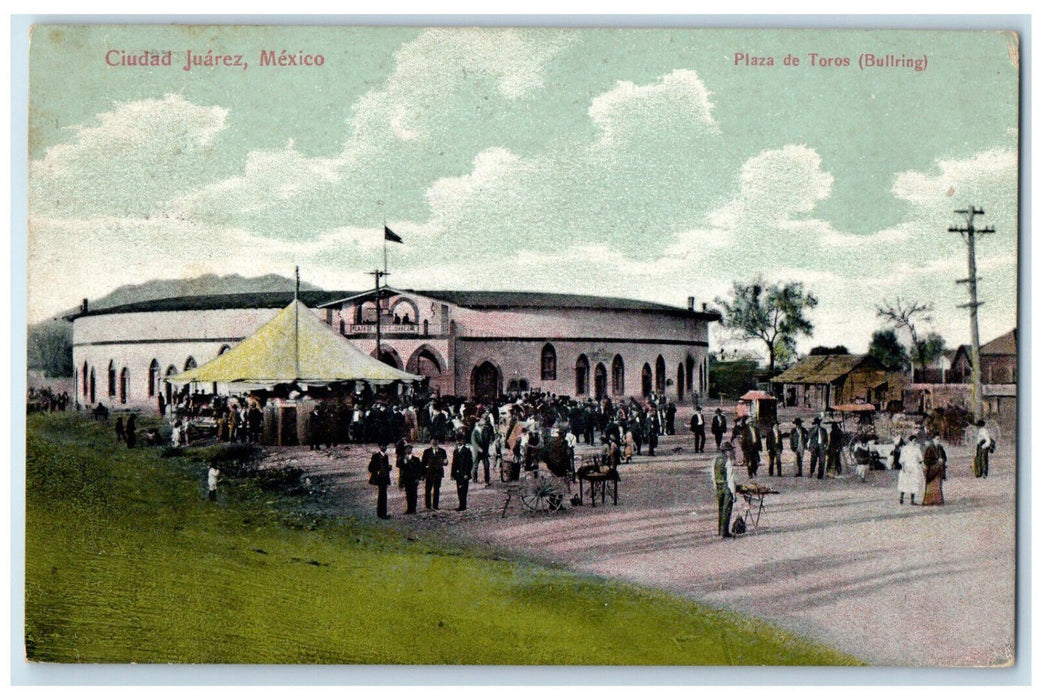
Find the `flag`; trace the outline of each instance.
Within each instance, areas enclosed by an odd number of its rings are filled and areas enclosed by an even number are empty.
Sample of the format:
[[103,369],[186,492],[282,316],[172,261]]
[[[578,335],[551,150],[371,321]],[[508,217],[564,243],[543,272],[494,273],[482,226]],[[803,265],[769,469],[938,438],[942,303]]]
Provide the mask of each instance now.
[[384,236],[385,240],[398,243],[403,243],[402,239],[399,235],[395,233],[385,225],[384,230]]

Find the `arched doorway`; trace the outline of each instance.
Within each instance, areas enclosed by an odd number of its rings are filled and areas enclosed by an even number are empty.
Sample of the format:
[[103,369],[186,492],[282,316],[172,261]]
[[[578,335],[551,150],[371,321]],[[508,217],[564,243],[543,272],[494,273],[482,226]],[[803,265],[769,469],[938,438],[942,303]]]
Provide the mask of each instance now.
[[614,358],[612,364],[612,394],[616,396],[622,396],[625,392],[625,372],[623,359],[617,354]]
[[121,404],[126,404],[127,400],[128,382],[129,380],[128,369],[124,367],[120,372],[119,381],[119,399]]
[[651,396],[653,384],[652,377],[652,371],[649,363],[645,363],[642,370],[641,385],[642,396],[646,398]]
[[677,394],[679,399],[683,398],[685,391],[685,370],[684,365],[682,362],[678,364],[677,371]]
[[[693,392],[694,390],[694,367],[695,363],[691,355],[688,355],[686,359],[686,384],[689,390]],[[701,366],[699,372],[699,378],[701,381]],[[698,391],[702,391],[701,387]]]
[[189,356],[186,361],[184,367],[184,371],[188,371],[197,367],[196,361],[193,356]]
[[[173,393],[172,384],[169,382],[165,382],[165,394],[167,406],[171,403]],[[169,365],[165,372],[165,376],[168,377],[177,374],[177,368],[173,365]]]
[[594,386],[595,398],[598,400],[605,398],[607,394],[607,369],[603,363],[597,363],[594,374]]
[[444,363],[437,351],[427,345],[423,345],[413,352],[406,364],[406,371],[424,376],[433,378],[441,375],[444,370]]
[[85,398],[91,395],[89,384],[90,384],[89,378],[89,374],[88,363],[85,361],[83,365],[82,378],[82,393]]
[[666,386],[666,371],[665,362],[662,356],[660,354],[656,360],[655,379],[655,390],[657,394],[664,395]]
[[555,349],[552,344],[548,343],[544,345],[541,354],[541,381],[555,381],[557,378],[557,358]]
[[114,361],[110,360],[107,371],[108,387],[107,393],[109,397],[116,397],[116,371]]
[[89,382],[89,399],[92,406],[96,401],[96,377],[95,370],[93,367],[90,369]]
[[381,345],[379,356],[377,356],[375,347],[370,356],[376,357],[382,362],[397,369],[402,369],[403,364],[400,357],[394,348],[386,345]]
[[473,398],[480,401],[488,402],[497,398],[501,392],[502,379],[498,368],[488,360],[473,368],[471,380],[471,390]]
[[585,396],[589,394],[589,377],[590,367],[589,362],[585,354],[581,354],[576,360],[575,371],[575,392],[577,396]]
[[148,396],[151,398],[155,396],[159,387],[159,365],[157,360],[153,359],[149,365],[148,374]]

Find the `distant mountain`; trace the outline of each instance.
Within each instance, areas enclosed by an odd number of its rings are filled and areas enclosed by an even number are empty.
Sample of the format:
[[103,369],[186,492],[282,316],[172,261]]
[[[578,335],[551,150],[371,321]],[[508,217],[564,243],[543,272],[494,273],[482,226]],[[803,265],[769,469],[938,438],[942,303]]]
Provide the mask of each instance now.
[[[208,274],[190,279],[154,280],[134,285],[124,285],[97,299],[88,300],[89,310],[98,310],[126,304],[180,296],[291,291],[294,287],[294,280],[273,274],[247,278],[237,274],[222,276]],[[80,311],[78,306],[58,314],[57,318],[28,326],[27,351],[27,369],[44,371],[49,377],[72,376],[72,324],[62,318]],[[301,291],[321,291],[321,288],[301,281]]]
[[[278,275],[272,274],[249,278],[236,274],[222,276],[209,274],[190,279],[153,280],[141,284],[121,286],[101,298],[88,301],[90,310],[98,310],[132,303],[173,297],[244,293],[292,291],[294,287],[294,280]],[[301,281],[301,291],[321,291],[321,288]],[[61,316],[77,312],[79,307],[62,312]]]

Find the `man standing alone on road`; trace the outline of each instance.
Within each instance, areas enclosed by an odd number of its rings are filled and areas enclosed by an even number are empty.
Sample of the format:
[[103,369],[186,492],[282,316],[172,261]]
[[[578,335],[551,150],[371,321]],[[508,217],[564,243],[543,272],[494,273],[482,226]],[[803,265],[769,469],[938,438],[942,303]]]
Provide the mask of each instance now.
[[734,479],[734,448],[730,442],[725,442],[721,452],[715,459],[713,469],[713,481],[718,507],[718,536],[725,538],[733,537],[730,531],[730,519],[732,514],[736,490]]
[[[705,420],[700,406],[696,406],[694,415],[692,417],[690,426],[694,436],[694,448],[696,453],[704,452],[705,436]],[[719,438],[716,440],[719,442]]]
[[711,428],[711,431],[714,436],[716,443],[716,449],[720,450],[723,436],[726,432],[727,428],[727,421],[720,408],[717,408],[714,415]]

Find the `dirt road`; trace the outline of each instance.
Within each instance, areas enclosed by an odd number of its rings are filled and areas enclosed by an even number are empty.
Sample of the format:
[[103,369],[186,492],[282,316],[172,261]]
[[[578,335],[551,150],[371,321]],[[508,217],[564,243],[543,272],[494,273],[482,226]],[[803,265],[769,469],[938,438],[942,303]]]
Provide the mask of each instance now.
[[[743,612],[821,641],[873,664],[904,666],[1001,666],[1013,660],[1015,551],[1015,458],[1008,443],[994,455],[989,479],[972,477],[969,448],[950,448],[944,507],[899,505],[895,471],[871,471],[865,484],[846,474],[834,479],[795,478],[791,454],[786,454],[783,477],[768,477],[763,465],[756,480],[781,492],[767,498],[759,528],[731,541],[716,537],[716,508],[710,481],[711,453],[694,454],[687,435],[665,437],[655,457],[641,456],[622,468],[618,505],[569,507],[556,514],[529,513],[515,501],[501,518],[505,494],[502,483],[471,485],[469,510],[457,513],[454,483],[443,482],[442,509],[404,517],[403,494],[391,488],[389,526],[420,532],[431,529],[585,572],[667,590],[711,605]],[[343,507],[374,511],[375,490],[366,484],[367,449],[319,453],[297,450],[275,456],[276,461],[292,460],[333,489]],[[739,483],[748,479],[744,469],[738,470]]]

